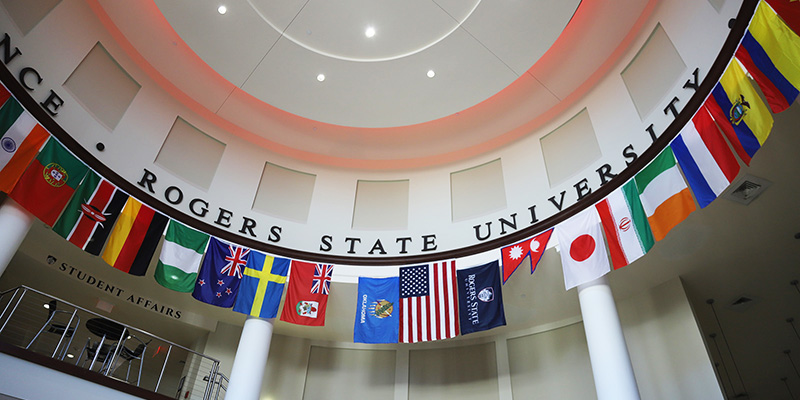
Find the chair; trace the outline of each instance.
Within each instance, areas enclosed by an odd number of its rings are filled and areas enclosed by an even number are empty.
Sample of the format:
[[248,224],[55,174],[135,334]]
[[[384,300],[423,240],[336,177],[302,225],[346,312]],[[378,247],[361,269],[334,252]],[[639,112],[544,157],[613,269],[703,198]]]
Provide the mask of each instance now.
[[[63,348],[58,358],[63,360],[64,357],[71,344],[76,329],[80,324],[80,318],[72,313],[64,310],[57,310],[57,300],[51,300],[48,304],[48,318],[44,323],[35,336],[31,340],[26,347],[28,350],[46,329],[46,332],[56,334],[70,339]],[[54,319],[61,314],[68,316],[71,320],[65,323],[55,322]],[[53,353],[54,358],[58,351],[57,347]],[[75,327],[72,326],[72,320],[75,320]]]
[[[139,386],[142,370],[143,356],[150,341],[144,342],[136,336],[132,335],[123,341],[119,356],[127,362],[128,366],[125,380],[129,381],[131,362],[134,360],[139,360],[139,371],[137,377],[137,381],[136,385]],[[125,346],[128,340],[134,340],[140,343],[132,350]]]
[[[87,341],[75,365],[82,361],[81,368],[85,365],[87,361],[93,360],[102,363],[99,370],[101,373],[106,368],[106,364],[110,359],[117,345],[116,342],[105,342],[101,347],[99,342],[92,342],[91,338],[87,338]],[[83,353],[86,353],[86,358],[83,360]],[[93,364],[90,364],[90,368],[92,368]]]

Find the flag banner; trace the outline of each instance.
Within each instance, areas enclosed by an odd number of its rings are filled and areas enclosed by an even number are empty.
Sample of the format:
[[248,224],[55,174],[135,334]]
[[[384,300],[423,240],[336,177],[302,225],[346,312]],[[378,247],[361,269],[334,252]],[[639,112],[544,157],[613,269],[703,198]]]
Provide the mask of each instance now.
[[94,255],[99,255],[119,215],[129,196],[109,182],[90,170],[82,182],[53,227],[55,232],[80,248]]
[[10,194],[11,198],[49,226],[53,226],[57,219],[88,170],[87,166],[74,156],[57,141],[51,138],[47,142],[42,150],[33,162],[26,168],[19,181]]
[[192,296],[199,301],[225,308],[229,308],[233,306],[243,275],[243,271],[248,264],[248,258],[251,250],[247,248],[225,243],[216,238],[211,237],[201,266]]
[[773,113],[778,113],[784,111],[794,102],[798,95],[798,90],[776,67],[764,50],[760,43],[754,39],[751,33],[747,30],[741,44],[735,53],[735,57],[742,63],[761,89]]
[[456,271],[458,286],[460,322],[460,329],[462,335],[486,330],[506,325],[502,298],[501,285],[498,261],[494,261],[486,264]]
[[107,263],[115,268],[132,275],[141,276],[145,274],[168,222],[168,218],[133,198],[129,197],[110,235],[102,257]]
[[601,220],[602,225],[608,244],[609,251],[614,269],[618,269],[627,265],[646,254],[652,247],[654,243],[654,239],[634,181],[630,181],[611,193],[606,198],[595,205]]
[[361,343],[398,343],[399,319],[395,307],[398,303],[399,289],[399,277],[374,278],[359,277],[358,286],[357,308],[354,327],[354,342]]
[[154,276],[155,280],[161,285],[172,290],[185,293],[193,292],[202,258],[210,238],[208,234],[190,228],[174,220],[170,220],[169,222]]
[[767,138],[772,128],[773,118],[768,108],[763,102],[735,58],[729,65],[705,102],[705,106],[723,131],[741,159],[749,165],[751,159]]
[[459,333],[459,328],[455,260],[445,262],[438,262],[431,265],[423,265],[407,267],[401,267],[399,271],[400,287],[400,334],[399,341],[403,343],[411,343],[446,339],[456,337]]
[[309,326],[324,326],[326,310],[333,270],[333,265],[327,264],[318,264],[293,260],[291,264],[290,278],[288,284],[286,297],[280,319],[290,323]]
[[655,240],[658,241],[664,238],[668,232],[687,217],[696,208],[690,192],[683,179],[677,165],[672,148],[668,146],[647,166],[638,172],[634,179],[638,192]]
[[608,257],[602,235],[600,218],[597,209],[591,206],[556,226],[555,230],[558,239],[566,290],[599,278],[610,272]]
[[701,108],[689,123],[685,125],[670,145],[700,207],[704,208],[728,187],[740,170],[740,166],[707,111]]
[[37,123],[33,116],[23,109],[22,105],[15,98],[9,98],[10,94],[3,87],[0,97],[3,103],[0,109],[0,191],[7,193],[11,191],[25,170],[36,155],[49,136],[43,127]]
[[524,241],[501,248],[503,281],[504,285],[513,273],[524,260],[526,257],[530,257],[531,271],[532,275],[546,248],[553,230],[550,229]]
[[[794,32],[800,34],[800,8],[796,2],[798,0],[766,0],[766,1]],[[763,6],[760,5],[759,8]]]
[[289,259],[274,257],[251,249],[247,264],[243,272],[243,276],[233,310],[234,311],[252,316],[266,319],[275,318],[277,314],[289,270],[290,263]]
[[11,95],[7,88],[1,84],[0,85],[0,106],[2,106],[11,96]]

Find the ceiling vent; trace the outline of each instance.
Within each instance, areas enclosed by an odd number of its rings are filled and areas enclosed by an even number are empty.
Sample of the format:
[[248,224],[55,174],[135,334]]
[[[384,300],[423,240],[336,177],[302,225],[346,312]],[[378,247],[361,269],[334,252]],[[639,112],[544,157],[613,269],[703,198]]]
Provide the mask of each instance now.
[[727,308],[732,310],[739,311],[744,311],[752,306],[758,302],[753,296],[745,295],[735,296],[735,298],[729,302]]
[[751,175],[745,174],[733,183],[722,197],[735,202],[746,205],[750,203],[763,192],[766,188],[770,186],[771,182],[765,179],[756,177]]

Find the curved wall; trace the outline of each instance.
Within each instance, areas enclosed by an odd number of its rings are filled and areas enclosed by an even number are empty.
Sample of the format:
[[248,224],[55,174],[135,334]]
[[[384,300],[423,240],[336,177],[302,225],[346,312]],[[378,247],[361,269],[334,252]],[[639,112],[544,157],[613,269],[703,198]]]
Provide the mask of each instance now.
[[[470,159],[422,169],[392,171],[336,168],[300,161],[260,148],[222,129],[187,108],[148,77],[111,36],[87,3],[62,0],[25,35],[7,12],[0,14],[0,24],[22,54],[6,63],[16,76],[27,67],[35,68],[43,80],[29,93],[38,101],[44,101],[52,89],[64,102],[53,119],[92,155],[132,184],[156,176],[152,196],[165,203],[177,200],[178,188],[184,199],[171,207],[192,218],[191,199],[200,199],[193,211],[209,210],[197,219],[215,228],[240,236],[246,245],[251,239],[268,245],[267,250],[280,255],[286,249],[300,250],[305,257],[293,258],[326,259],[363,264],[379,264],[381,257],[400,264],[404,257],[417,256],[414,261],[452,255],[445,252],[483,244],[493,248],[518,232],[576,203],[579,197],[599,188],[606,178],[598,170],[618,173],[653,143],[648,128],[657,136],[675,119],[668,107],[670,103],[679,112],[695,91],[684,83],[694,81],[694,70],[702,82],[728,34],[727,21],[738,12],[738,5],[728,1],[719,11],[708,2],[660,1],[639,30],[628,49],[590,91],[544,125],[512,144]],[[98,42],[139,88],[113,130],[65,84]],[[652,105],[644,110],[631,99],[631,84],[621,76],[645,52],[640,50],[651,37],[667,38],[684,66],[652,77],[654,91],[638,101]],[[279,178],[265,188],[261,179],[267,163],[313,176],[311,193],[302,190],[282,201],[308,204],[306,219],[301,222],[302,212],[278,211],[270,213],[253,209],[259,189],[267,193],[285,190]],[[197,152],[174,151],[160,160],[172,128],[181,120],[224,147],[216,153],[212,144],[210,154],[221,154],[206,187],[191,172],[215,160],[197,160]],[[386,210],[379,192],[363,205],[358,203],[369,191],[357,190],[361,182],[407,182],[407,188],[391,191],[393,198],[407,196],[407,201]],[[354,228],[357,215],[396,214],[404,210],[408,217],[382,225]],[[163,165],[196,165],[177,174]],[[561,131],[579,131],[578,140]],[[494,166],[492,170],[475,169],[487,163]],[[94,147],[99,142],[106,146],[102,152]],[[457,174],[477,170],[477,174]]]

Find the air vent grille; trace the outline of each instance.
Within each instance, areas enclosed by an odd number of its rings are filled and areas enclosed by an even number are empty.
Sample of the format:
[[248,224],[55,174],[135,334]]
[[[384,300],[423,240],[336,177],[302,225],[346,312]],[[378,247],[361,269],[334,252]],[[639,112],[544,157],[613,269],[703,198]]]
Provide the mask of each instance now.
[[756,177],[751,175],[744,175],[732,184],[723,196],[724,198],[742,204],[747,205],[764,192],[766,188],[770,186],[771,182],[765,179]]

